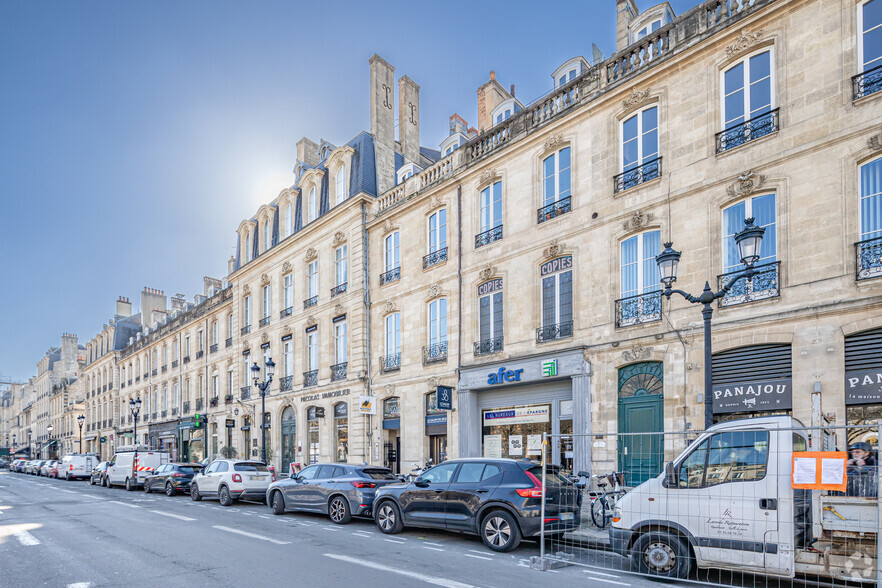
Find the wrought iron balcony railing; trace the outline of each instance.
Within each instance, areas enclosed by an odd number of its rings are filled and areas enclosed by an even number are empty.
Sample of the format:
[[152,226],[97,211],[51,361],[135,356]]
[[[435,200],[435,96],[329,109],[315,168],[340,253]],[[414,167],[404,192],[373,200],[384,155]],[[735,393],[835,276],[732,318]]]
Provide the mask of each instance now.
[[140,382],[141,378],[141,376],[137,376],[136,378],[135,376],[135,383]]
[[751,119],[723,130],[716,134],[716,152],[721,153],[772,133],[779,130],[779,110],[777,108],[766,113],[761,114]]
[[316,295],[304,300],[303,304],[304,308],[305,309],[309,308],[313,306],[317,305],[318,300],[318,296]]
[[122,389],[126,387],[126,382],[124,381],[122,381],[120,385],[121,390]]
[[[106,384],[102,386],[102,392],[106,392],[107,390],[107,386]],[[154,371],[155,373],[155,370]]]
[[644,162],[643,164],[625,171],[622,173],[614,176],[614,193],[618,193],[627,190],[645,182],[659,178],[662,172],[662,158],[660,157]]
[[214,353],[218,351],[218,345],[219,344],[215,343],[210,346],[209,351],[210,353]]
[[171,415],[174,416],[176,416],[178,414],[178,410],[177,408],[173,408],[171,411]]
[[347,376],[347,370],[348,362],[343,362],[329,366],[331,371],[331,381],[338,381],[345,380]]
[[132,384],[132,379],[129,379],[128,381],[128,385],[131,386]]
[[[151,420],[155,421],[157,418],[157,413],[155,412],[153,412],[150,417]],[[105,420],[105,425],[103,426],[106,426],[106,422]]]
[[861,280],[875,277],[882,276],[882,236],[865,240],[855,243],[856,255],[856,279]]
[[502,225],[499,225],[476,235],[475,238],[475,247],[476,249],[501,239],[503,234],[503,229]]
[[168,365],[163,365],[161,368],[162,373],[166,373],[168,370]]
[[487,355],[503,351],[503,336],[496,337],[482,340],[473,343],[474,349],[474,356],[480,356]]
[[185,364],[189,363],[190,361],[191,360],[189,354],[188,356],[184,356],[182,361],[183,361],[184,365]]
[[226,339],[225,343],[225,347],[228,348],[232,346],[233,342],[233,339],[234,338],[230,337]]
[[171,364],[173,369],[178,367],[179,363],[179,360],[173,360],[172,364]]
[[293,376],[285,376],[280,379],[280,391],[291,391],[293,384]]
[[247,325],[243,327],[242,327],[240,331],[240,335],[245,335],[249,334],[251,329],[251,325]]
[[158,370],[157,368],[153,368],[151,373],[152,373],[153,376],[156,376],[158,374]]
[[882,90],[882,64],[856,75],[852,77],[853,96],[854,101]]
[[615,327],[619,328],[657,321],[661,321],[661,291],[657,291],[625,297],[615,301]]
[[166,418],[168,415],[168,414],[167,410],[163,410],[162,412],[161,410],[161,416],[162,418]]
[[184,402],[183,403],[182,410],[182,414],[186,414],[190,412],[190,408],[191,404],[190,401],[186,401]]
[[245,400],[251,399],[250,398],[251,390],[251,386],[245,386],[240,388],[240,399]]
[[401,366],[401,353],[397,352],[389,355],[381,356],[379,359],[380,368],[382,373],[400,370]]
[[567,196],[557,201],[538,209],[537,214],[537,224],[539,224],[570,212],[571,210],[571,196]]
[[303,373],[304,379],[303,387],[312,387],[317,385],[318,381],[318,370],[312,370]]
[[262,318],[261,318],[259,322],[259,327],[263,327],[269,325],[270,323],[270,316],[266,316]]
[[219,398],[217,397],[212,397],[209,402],[209,406],[213,408],[218,406],[219,402]]
[[282,319],[292,315],[293,313],[293,308],[294,307],[290,306],[280,311],[280,319]]
[[434,251],[423,257],[423,270],[441,263],[448,259],[448,248],[444,246],[444,248]]
[[202,398],[198,398],[195,402],[195,410],[198,411],[202,410],[204,406],[204,401]]
[[143,374],[143,378],[145,381],[148,377],[149,376],[149,372],[144,372]]
[[396,267],[392,269],[387,271],[380,274],[380,284],[381,286],[391,282],[396,281],[400,279],[400,267]]
[[344,282],[337,285],[330,289],[331,297],[333,297],[346,292],[347,290],[348,282]]
[[742,277],[737,279],[737,275],[742,271],[730,272],[718,276],[718,287],[721,288],[727,285],[732,284],[726,296],[722,297],[718,303],[719,307],[727,307],[776,297],[780,295],[779,280],[779,273],[780,261],[755,266],[756,274],[751,278]]
[[573,333],[573,321],[568,321],[557,324],[547,325],[537,329],[537,343],[539,343],[572,337]]
[[425,365],[435,363],[446,362],[448,357],[448,341],[444,341],[436,344],[431,344],[423,347],[422,352],[423,364]]
[[196,354],[195,358],[198,359],[202,358],[204,355],[204,350],[200,350],[196,352]]

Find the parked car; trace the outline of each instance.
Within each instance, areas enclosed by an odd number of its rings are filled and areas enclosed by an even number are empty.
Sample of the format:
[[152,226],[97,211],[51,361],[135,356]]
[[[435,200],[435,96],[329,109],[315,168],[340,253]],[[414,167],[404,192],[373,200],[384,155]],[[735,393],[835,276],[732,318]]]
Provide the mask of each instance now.
[[90,485],[97,485],[106,486],[104,479],[105,479],[107,467],[109,463],[108,461],[101,462],[92,469],[89,477]]
[[220,459],[214,461],[191,480],[190,491],[192,500],[198,501],[204,498],[217,497],[223,506],[231,506],[236,499],[244,499],[257,500],[263,502],[266,498],[266,493],[270,484],[275,481],[275,477],[264,462],[227,459]]
[[371,516],[374,498],[377,489],[383,486],[400,482],[399,478],[389,468],[342,464],[314,464],[289,477],[272,483],[267,491],[266,498],[274,513],[278,515],[288,511],[300,510],[327,514],[334,523],[341,524],[348,523],[353,516]]
[[110,461],[104,479],[104,483],[107,487],[114,485],[124,485],[126,489],[130,491],[142,485],[145,477],[151,474],[160,466],[170,461],[168,452],[152,451],[144,446],[120,446]]
[[9,470],[10,462],[4,459],[0,459],[0,469],[5,469]]
[[58,477],[62,477],[67,481],[79,478],[90,478],[93,469],[98,459],[95,454],[68,454],[63,457],[59,465]]
[[40,469],[46,460],[31,460],[28,464],[26,469],[26,473],[33,475],[39,475]]
[[27,460],[23,459],[17,459],[12,462],[10,470],[16,472],[21,473],[25,464]]
[[[529,460],[465,458],[447,461],[426,471],[412,482],[385,486],[376,491],[374,517],[380,531],[387,534],[398,533],[406,526],[439,528],[480,535],[485,545],[492,550],[501,552],[515,550],[523,537],[537,536],[542,528],[541,503],[543,494],[541,465]],[[545,532],[555,534],[577,529],[580,523],[581,493],[570,479],[560,474],[560,467],[547,465],[546,472]]]
[[153,491],[163,491],[169,496],[174,496],[178,491],[185,492],[189,492],[190,484],[195,475],[203,470],[203,466],[198,463],[170,463],[158,467],[154,473],[144,478],[144,489],[147,494]]
[[57,474],[57,460],[46,460],[40,468],[39,473],[40,476],[44,476],[48,478],[53,477]]

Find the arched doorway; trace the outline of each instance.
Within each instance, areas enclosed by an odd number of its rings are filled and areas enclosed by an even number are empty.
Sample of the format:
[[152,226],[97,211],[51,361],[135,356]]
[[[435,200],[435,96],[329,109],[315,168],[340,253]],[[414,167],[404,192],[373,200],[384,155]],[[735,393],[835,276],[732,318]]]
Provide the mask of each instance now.
[[283,473],[290,474],[290,464],[296,460],[296,420],[294,408],[289,406],[283,410],[281,418],[281,469]]
[[663,458],[663,362],[643,362],[629,365],[619,369],[618,382],[618,469],[625,473],[625,485],[634,487],[661,472]]

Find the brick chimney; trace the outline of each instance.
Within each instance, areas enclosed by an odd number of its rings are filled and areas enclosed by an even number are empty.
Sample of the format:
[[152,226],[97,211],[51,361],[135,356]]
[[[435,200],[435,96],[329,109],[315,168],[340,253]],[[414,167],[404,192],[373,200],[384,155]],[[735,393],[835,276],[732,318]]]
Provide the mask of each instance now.
[[478,126],[479,132],[484,132],[493,126],[491,115],[493,109],[502,102],[512,97],[496,79],[495,72],[491,70],[488,82],[479,87],[477,91],[478,101]]
[[394,67],[375,53],[369,60],[370,72],[370,95],[371,132],[375,139],[375,145],[378,191],[380,195],[395,186],[395,157],[394,100]]
[[419,129],[420,125],[419,110],[419,96],[420,86],[406,75],[399,78],[399,142],[405,161],[419,164],[420,158]]
[[639,13],[635,0],[616,0],[617,20],[617,38],[616,51],[620,51],[630,44],[629,31],[629,26]]
[[303,136],[296,144],[297,152],[297,159],[313,167],[319,164],[319,145],[313,141]]

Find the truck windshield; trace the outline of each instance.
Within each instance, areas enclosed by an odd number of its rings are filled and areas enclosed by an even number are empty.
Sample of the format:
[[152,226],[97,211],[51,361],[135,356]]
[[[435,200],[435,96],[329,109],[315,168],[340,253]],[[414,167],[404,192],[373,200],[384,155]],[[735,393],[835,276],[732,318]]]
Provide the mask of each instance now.
[[766,476],[769,448],[769,431],[727,431],[718,433],[705,440],[692,451],[679,465],[677,478],[679,488],[696,488],[736,482],[754,481],[762,479]]

